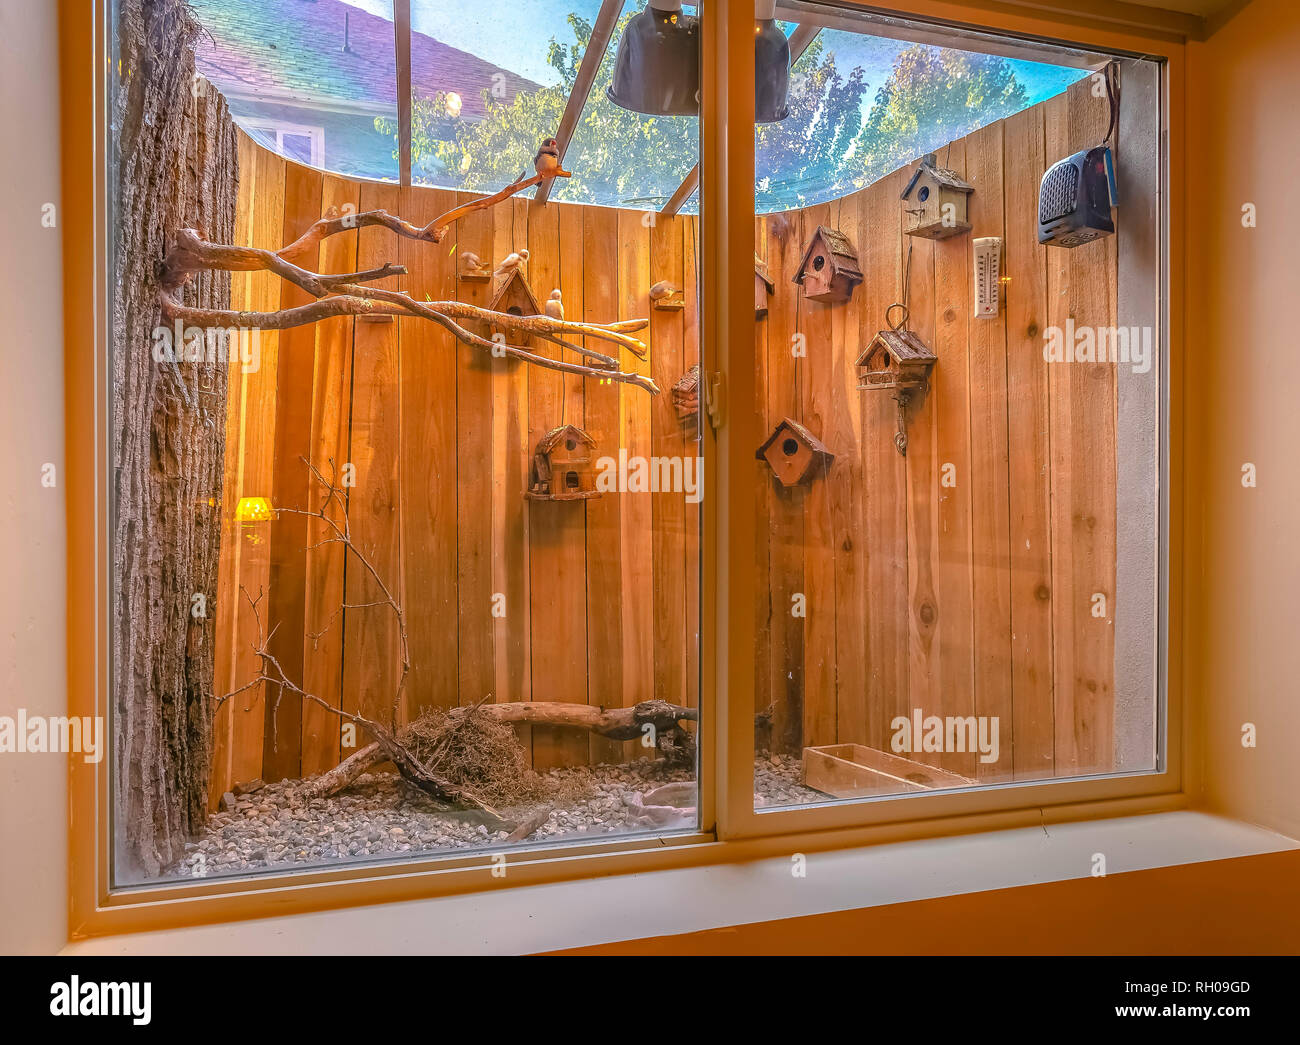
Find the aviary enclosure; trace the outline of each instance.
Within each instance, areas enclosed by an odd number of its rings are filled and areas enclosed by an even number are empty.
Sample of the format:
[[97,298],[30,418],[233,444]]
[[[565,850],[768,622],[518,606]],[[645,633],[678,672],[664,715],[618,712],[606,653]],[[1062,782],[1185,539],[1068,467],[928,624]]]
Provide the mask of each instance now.
[[[122,820],[117,859],[128,876],[196,876],[695,827],[700,654],[702,427],[711,424],[712,376],[699,370],[701,244],[690,170],[656,197],[606,206],[573,106],[673,107],[673,93],[636,98],[635,35],[690,23],[691,13],[599,4],[574,57],[562,115],[527,140],[528,166],[479,191],[340,173],[328,125],[301,156],[220,77],[240,39],[225,32],[231,6],[124,1],[120,45],[149,79],[122,90],[122,218],[145,232],[119,247],[118,547],[165,533],[160,555],[120,561],[116,775]],[[763,444],[753,447],[758,528],[754,803],[765,808],[1155,767],[1154,650],[1159,389],[1157,81],[1137,62],[1061,53],[1062,88],[1037,101],[1011,92],[998,49],[974,56],[980,76],[1001,73],[1002,103],[896,137],[857,178],[806,165],[754,220],[756,367]],[[800,3],[758,25],[778,34],[806,153],[852,158],[877,115],[867,94],[840,141],[827,106],[855,81],[822,81],[834,41],[886,40],[901,54],[881,95],[969,88],[970,53],[854,18]],[[1061,158],[1082,156],[1078,180],[1102,144],[1123,173],[1124,205],[1044,243],[1044,176]],[[403,4],[354,4],[336,27],[353,49],[374,45],[375,10],[397,7],[380,32],[401,97]],[[259,17],[294,27],[302,0],[275,0]],[[930,53],[948,80],[934,85],[907,64]],[[399,129],[389,141],[395,163],[410,167],[411,139]],[[483,122],[507,107],[485,90]],[[433,46],[415,31],[415,62]],[[1099,332],[1087,353],[1075,331]],[[455,165],[425,180],[454,182]]]

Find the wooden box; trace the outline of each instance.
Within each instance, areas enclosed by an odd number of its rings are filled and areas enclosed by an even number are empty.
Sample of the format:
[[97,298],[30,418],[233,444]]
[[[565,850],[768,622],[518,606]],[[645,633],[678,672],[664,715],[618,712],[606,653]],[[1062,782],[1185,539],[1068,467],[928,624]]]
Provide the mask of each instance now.
[[803,781],[806,786],[838,798],[854,798],[972,786],[976,782],[968,778],[923,764],[901,756],[855,744],[840,744],[805,748],[803,755]]

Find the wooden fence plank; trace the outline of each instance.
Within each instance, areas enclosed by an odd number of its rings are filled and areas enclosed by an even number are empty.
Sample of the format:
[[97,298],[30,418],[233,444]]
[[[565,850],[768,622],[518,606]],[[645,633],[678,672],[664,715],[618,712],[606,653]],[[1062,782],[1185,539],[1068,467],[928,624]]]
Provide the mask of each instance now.
[[[345,549],[336,544],[320,545],[333,534],[323,521],[309,520],[306,535],[308,546],[305,586],[303,672],[303,688],[335,707],[341,706],[343,639],[341,607],[344,600]],[[309,460],[326,476],[342,483],[349,453],[353,319],[340,317],[317,324],[311,389],[312,407]],[[339,762],[341,731],[339,718],[308,701],[302,712],[302,772],[305,777],[325,771]],[[348,232],[327,239],[320,244],[319,261],[321,272],[356,271],[358,233]],[[357,212],[361,196],[357,183],[328,175],[322,185],[321,213],[334,209],[341,214]],[[313,512],[321,509],[327,495],[318,483],[312,481],[307,504]]]
[[[1014,744],[1014,714],[1011,683],[1011,630],[1008,414],[1014,412],[1007,398],[1006,323],[1001,309],[997,318],[970,319],[969,343],[970,461],[972,527],[974,675],[973,699],[968,713],[998,722],[998,759],[969,765],[970,775],[989,782],[1011,779]],[[997,122],[975,132],[966,139],[966,175],[976,187],[971,206],[972,237],[999,237],[1006,246],[1009,224],[1036,224],[1036,207],[1004,214],[1003,123]],[[964,281],[967,293],[963,306],[967,315],[973,314],[971,263]]]
[[1050,777],[1054,770],[1051,501],[1048,382],[1048,367],[1043,358],[1044,330],[1048,324],[1047,249],[1038,244],[1036,219],[1041,171],[1045,169],[1044,111],[1040,105],[1009,117],[1004,126],[1006,241],[1005,245],[1008,419],[1009,473],[1011,684],[1013,703],[1013,766],[1016,779]]

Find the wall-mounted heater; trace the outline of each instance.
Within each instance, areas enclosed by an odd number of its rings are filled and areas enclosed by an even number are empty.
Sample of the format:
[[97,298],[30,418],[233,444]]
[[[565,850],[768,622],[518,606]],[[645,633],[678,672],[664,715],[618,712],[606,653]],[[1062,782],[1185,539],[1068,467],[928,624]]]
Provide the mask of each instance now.
[[1119,204],[1111,143],[1118,129],[1120,105],[1120,68],[1118,62],[1111,61],[1104,71],[1093,75],[1103,77],[1109,110],[1109,126],[1103,142],[1098,146],[1075,153],[1048,168],[1040,181],[1038,242],[1071,249],[1115,232],[1110,209]]
[[1075,247],[1115,232],[1110,209],[1115,203],[1113,158],[1110,149],[1103,145],[1079,152],[1055,164],[1045,172],[1040,184],[1038,242],[1061,247]]

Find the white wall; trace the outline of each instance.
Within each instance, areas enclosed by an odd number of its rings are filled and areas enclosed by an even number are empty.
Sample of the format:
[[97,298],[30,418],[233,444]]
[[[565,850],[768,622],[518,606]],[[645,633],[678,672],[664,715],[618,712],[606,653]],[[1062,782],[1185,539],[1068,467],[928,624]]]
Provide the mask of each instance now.
[[[0,153],[0,314],[5,320],[0,342],[0,714],[13,715],[19,706],[36,715],[66,714],[65,567],[61,229],[42,227],[42,205],[60,202],[57,5],[51,0],[4,0],[0,5],[0,130],[7,143]],[[66,942],[66,758],[60,755],[0,753],[0,953],[52,952]],[[46,462],[56,465],[56,487],[42,487],[40,470]]]

